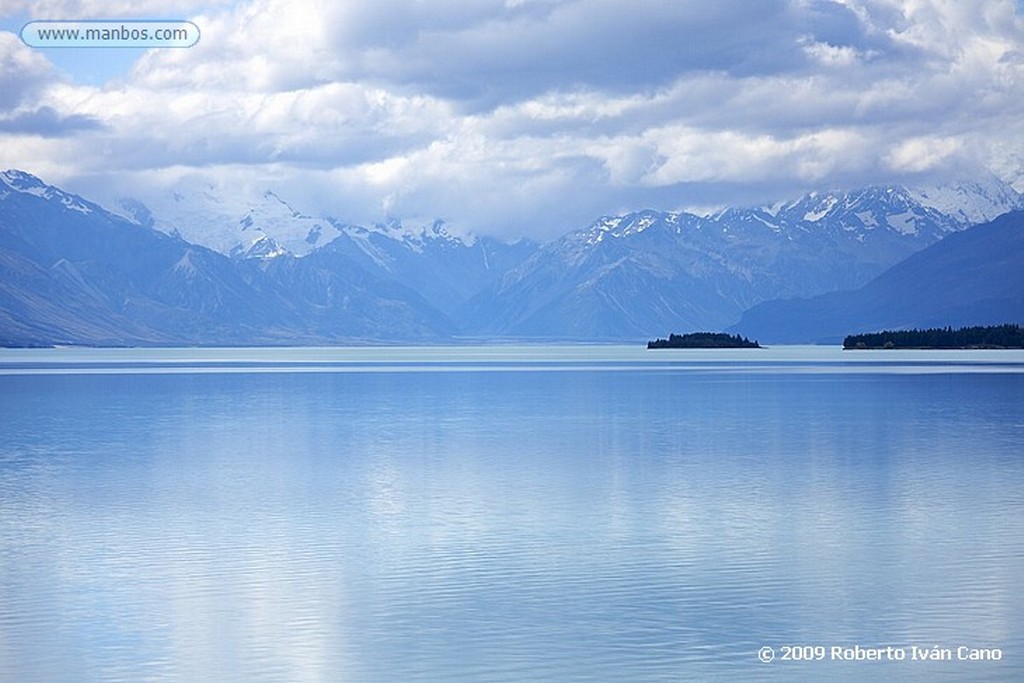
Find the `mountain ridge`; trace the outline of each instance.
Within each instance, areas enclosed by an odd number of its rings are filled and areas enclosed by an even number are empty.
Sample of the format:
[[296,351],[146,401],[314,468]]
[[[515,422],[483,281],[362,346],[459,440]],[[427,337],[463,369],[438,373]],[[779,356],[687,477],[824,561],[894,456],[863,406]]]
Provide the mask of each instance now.
[[[269,273],[260,267],[268,259],[233,259],[218,252],[128,220],[80,198],[29,181],[25,175],[0,175],[0,324],[0,342],[6,345],[86,344],[91,345],[225,345],[335,343],[356,340],[379,342],[394,339],[438,340],[452,332],[451,323],[412,290],[381,279],[349,263],[327,278],[317,262],[300,259],[282,273]],[[291,288],[292,282],[319,282],[323,290]]]
[[952,235],[905,259],[858,289],[830,292],[815,297],[767,301],[748,310],[730,332],[756,336],[763,341],[777,343],[811,342],[818,343],[839,343],[847,335],[876,331],[953,326],[996,325],[1011,322],[1024,322],[1024,210],[1017,210]]
[[[653,338],[665,330],[722,329],[739,321],[744,311],[773,299],[811,296],[860,286],[906,257],[968,226],[970,217],[1024,204],[1024,199],[1000,186],[979,184],[973,191],[978,200],[952,216],[922,202],[923,190],[879,186],[844,192],[815,192],[798,199],[750,209],[729,208],[708,216],[651,210],[602,217],[543,245],[524,240],[511,244],[485,236],[457,237],[440,221],[411,230],[397,222],[365,227],[309,216],[268,190],[225,234],[254,236],[244,251],[224,240],[220,251],[193,242],[140,201],[121,202],[117,214],[19,170],[0,173],[0,268],[4,274],[0,323],[7,344],[55,341],[62,323],[79,343],[324,343],[451,340],[457,337],[625,341]],[[948,188],[928,195],[932,204],[948,203],[961,190]],[[266,217],[294,222],[288,233],[274,234]],[[287,248],[304,230],[306,250],[299,256]],[[230,204],[210,193],[209,202]],[[106,254],[95,243],[108,239]]]
[[[810,193],[800,199],[752,209],[730,208],[708,216],[679,212],[640,211],[619,216],[607,216],[547,244],[490,288],[473,299],[455,318],[465,328],[482,321],[479,332],[498,335],[574,339],[641,339],[660,334],[666,329],[721,329],[738,321],[744,309],[775,298],[806,296],[860,286],[912,253],[970,225],[966,215],[948,215],[918,202],[907,188],[878,186],[847,192]],[[1006,193],[1001,207],[992,202],[973,212],[1024,207],[1020,195]]]

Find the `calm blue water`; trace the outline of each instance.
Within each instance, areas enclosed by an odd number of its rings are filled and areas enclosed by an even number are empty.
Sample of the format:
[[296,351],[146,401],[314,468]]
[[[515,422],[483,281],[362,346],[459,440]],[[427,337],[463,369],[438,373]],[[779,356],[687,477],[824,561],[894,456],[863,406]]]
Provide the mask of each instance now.
[[[750,351],[665,351],[600,346],[391,349],[87,350],[0,350],[0,681],[538,681],[935,680],[1024,680],[1024,358],[1020,352],[859,352],[797,347]],[[903,648],[905,661],[836,661],[830,648]],[[828,648],[822,661],[780,661],[791,644]],[[956,661],[958,646],[999,649],[1000,661]],[[954,661],[912,661],[912,647],[949,649]],[[760,648],[773,647],[775,661],[759,662]]]

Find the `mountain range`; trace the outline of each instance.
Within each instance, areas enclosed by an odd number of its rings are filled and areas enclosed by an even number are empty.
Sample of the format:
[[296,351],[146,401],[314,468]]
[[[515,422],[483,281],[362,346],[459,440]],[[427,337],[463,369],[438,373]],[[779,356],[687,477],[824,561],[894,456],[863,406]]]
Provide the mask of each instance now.
[[274,258],[232,258],[208,248],[128,220],[82,198],[46,184],[28,173],[10,171],[0,174],[0,343],[11,345],[89,344],[96,345],[209,345],[292,344],[399,339],[435,340],[449,337],[454,330],[449,321],[416,292],[392,280],[377,278],[332,249],[322,249],[301,258],[283,252]]
[[676,331],[719,329],[738,323],[745,312],[775,299],[805,297],[861,287],[905,259],[976,224],[1024,206],[1021,195],[995,180],[927,188],[873,187],[847,192],[821,192],[766,207],[724,210],[708,216],[651,210],[606,217],[545,244],[452,235],[441,221],[412,230],[396,222],[365,227],[302,213],[272,192],[223,196],[215,186],[185,186],[159,196],[124,200],[112,211],[21,171],[0,172],[0,343],[11,345],[72,344],[117,345],[319,344],[373,342],[433,342],[460,338],[636,341]]
[[774,300],[762,303],[745,312],[732,331],[775,343],[841,343],[845,335],[885,330],[990,325],[1024,321],[1024,211],[1013,211],[991,221],[954,234],[898,263],[862,287],[853,290],[828,293],[805,299]]

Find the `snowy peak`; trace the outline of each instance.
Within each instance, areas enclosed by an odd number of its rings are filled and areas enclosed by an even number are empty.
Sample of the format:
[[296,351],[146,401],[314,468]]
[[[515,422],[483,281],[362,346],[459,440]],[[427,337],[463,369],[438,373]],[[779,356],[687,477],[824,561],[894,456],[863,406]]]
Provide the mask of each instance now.
[[9,188],[17,192],[21,192],[41,196],[50,186],[46,185],[41,179],[29,173],[15,169],[9,169],[4,171],[0,172],[0,182],[2,182]]
[[806,209],[802,217],[802,221],[813,222],[817,222],[831,214],[836,207],[840,202],[840,198],[834,194],[829,193],[820,198],[816,193],[811,193],[807,198],[805,204],[809,204]]
[[1013,210],[1024,209],[1024,197],[1011,186],[994,177],[990,177],[979,181],[965,181],[913,188],[907,192],[920,204],[929,207],[969,225],[990,221],[1003,214]]
[[622,239],[638,235],[654,227],[677,229],[679,225],[687,220],[701,220],[691,214],[670,212],[662,212],[648,209],[642,211],[616,216],[606,216],[602,217],[586,228],[571,235],[572,242],[582,242],[590,246],[594,246],[608,239]]
[[472,247],[476,242],[475,236],[462,237],[452,234],[443,220],[435,220],[430,224],[417,227],[407,227],[399,219],[391,219],[387,222],[375,224],[372,228],[350,226],[361,232],[376,233],[398,242],[403,243],[416,251],[421,251],[428,245],[435,245],[451,247]]
[[59,200],[67,209],[86,214],[92,213],[100,207],[76,195],[65,192],[53,186],[47,184],[37,177],[29,173],[19,170],[11,169],[0,172],[0,183],[4,185],[0,189],[0,199],[6,198],[12,193],[17,193],[35,196],[47,200]]
[[[859,241],[874,240],[880,233],[934,239],[1015,208],[1024,208],[1024,199],[1009,186],[992,178],[985,180],[911,189],[895,186],[878,186],[849,191],[818,191],[795,199],[757,208],[727,208],[712,216],[699,217],[689,213],[646,210],[615,216],[604,216],[587,227],[556,240],[562,253],[578,253],[570,262],[582,262],[584,252],[602,245],[602,249],[645,233],[647,243],[664,234],[711,230],[738,240],[770,233],[789,240],[810,232],[842,233]],[[367,226],[355,226],[324,216],[314,216],[269,189],[223,187],[186,178],[168,191],[122,207],[130,219],[237,258],[273,258],[285,253],[301,257],[312,253],[341,236],[349,237],[372,261],[391,269],[396,248],[422,257],[440,251],[457,251],[477,244],[476,236],[458,234],[442,221],[409,226],[396,219]],[[13,175],[7,182],[31,188],[40,186],[40,180],[26,176]]]
[[234,258],[272,258],[287,253],[301,257],[335,238],[340,232],[329,219],[311,217],[296,209],[272,191],[249,188],[226,188],[185,178],[170,189],[158,190],[141,197],[120,200],[120,208],[127,218],[143,225],[147,223],[158,230],[210,248]]
[[274,239],[262,234],[253,241],[245,252],[240,249],[232,251],[230,255],[234,258],[249,259],[270,259],[290,253],[274,240]]
[[[396,220],[367,228],[309,215],[266,188],[219,186],[193,176],[119,206],[122,218],[21,171],[0,172],[0,229],[16,237],[0,245],[0,251],[30,264],[39,278],[22,286],[8,277],[4,282],[28,311],[43,297],[60,291],[60,317],[73,322],[79,336],[54,337],[48,330],[59,319],[45,316],[37,320],[42,339],[131,340],[166,343],[238,343],[435,338],[450,334],[550,339],[631,340],[650,338],[667,330],[723,329],[759,302],[860,287],[902,259],[967,226],[968,219],[1021,205],[1021,196],[997,183],[963,183],[932,188],[870,187],[848,192],[824,191],[758,209],[730,208],[708,216],[649,210],[604,217],[542,246],[527,242],[506,244],[489,237],[467,238],[441,220],[409,227]],[[173,240],[138,226],[149,226],[182,238]]]
[[[921,201],[921,194],[900,186],[875,186],[854,190],[813,192],[796,199],[756,208],[728,208],[710,215],[646,211],[604,217],[545,246],[501,279],[497,287],[474,300],[472,313],[485,320],[486,332],[504,335],[534,335],[545,338],[628,339],[648,337],[659,329],[715,329],[736,321],[743,311],[762,301],[859,287],[895,263],[955,232],[968,228],[971,212],[950,215],[936,208],[935,194],[930,203]],[[1014,204],[1014,195],[962,185],[960,197],[989,198],[972,205],[995,211]]]
[[442,220],[414,228],[406,227],[396,219],[367,227],[350,224],[325,215],[315,215],[290,202],[273,190],[249,187],[229,188],[185,178],[170,188],[137,198],[121,201],[121,209],[129,219],[144,225],[147,219],[157,229],[238,259],[256,258],[269,259],[285,254],[303,258],[344,235],[355,242],[376,261],[381,259],[380,248],[372,244],[384,239],[418,253],[441,247],[455,249],[475,245],[476,238],[455,235]]
[[1024,197],[1010,186],[994,177],[977,181],[961,181],[911,188],[896,186],[874,186],[851,191],[812,192],[795,201],[760,207],[754,211],[789,222],[809,224],[836,221],[847,231],[868,230],[886,226],[902,234],[914,234],[928,223],[941,224],[944,233],[991,220],[1009,211],[1024,209]]
[[775,230],[789,233],[814,231],[839,232],[851,235],[860,242],[878,230],[906,236],[925,235],[929,238],[936,238],[969,225],[919,201],[908,189],[898,186],[873,186],[852,191],[812,192],[794,201],[746,210],[725,212],[719,219],[733,221],[744,214],[749,214]]

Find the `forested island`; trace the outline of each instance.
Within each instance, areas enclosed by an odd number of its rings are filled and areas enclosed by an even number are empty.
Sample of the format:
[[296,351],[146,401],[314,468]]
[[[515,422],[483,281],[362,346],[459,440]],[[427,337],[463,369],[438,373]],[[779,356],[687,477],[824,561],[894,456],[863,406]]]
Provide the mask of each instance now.
[[996,326],[985,326],[965,327],[954,330],[950,327],[920,330],[916,329],[852,335],[845,336],[843,348],[848,350],[875,349],[1024,349],[1024,329],[1014,323]]
[[668,339],[659,339],[647,342],[647,349],[675,348],[761,348],[757,341],[752,341],[739,335],[730,335],[726,333],[697,332],[682,335],[670,334]]

